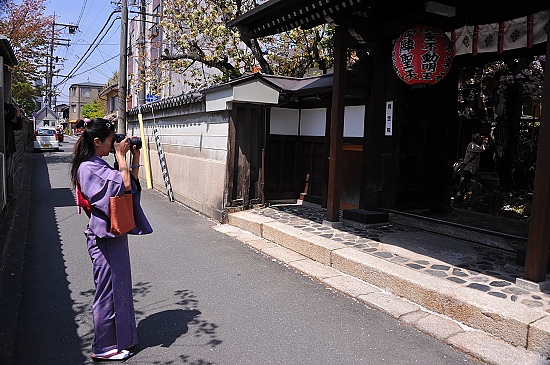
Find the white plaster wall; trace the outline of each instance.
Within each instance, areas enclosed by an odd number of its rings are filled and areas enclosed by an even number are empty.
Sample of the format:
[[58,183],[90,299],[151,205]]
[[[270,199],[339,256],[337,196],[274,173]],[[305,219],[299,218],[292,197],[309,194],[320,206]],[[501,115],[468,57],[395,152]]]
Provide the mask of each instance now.
[[344,114],[344,129],[343,133],[344,137],[364,137],[364,127],[365,109],[365,105],[360,105],[358,106],[346,106]]
[[270,134],[279,135],[298,135],[299,129],[299,117],[300,109],[270,108]]
[[[164,153],[172,187],[176,200],[208,216],[221,221],[223,207],[226,176],[226,169],[228,124],[227,119],[213,113],[196,113],[198,114],[185,115],[158,122],[156,125],[162,149]],[[145,121],[145,131],[154,188],[166,194],[166,190],[155,140],[153,123]],[[140,136],[139,123],[130,123],[128,130],[128,134]],[[140,178],[145,182],[145,169],[140,169]],[[144,159],[142,155],[142,164]]]

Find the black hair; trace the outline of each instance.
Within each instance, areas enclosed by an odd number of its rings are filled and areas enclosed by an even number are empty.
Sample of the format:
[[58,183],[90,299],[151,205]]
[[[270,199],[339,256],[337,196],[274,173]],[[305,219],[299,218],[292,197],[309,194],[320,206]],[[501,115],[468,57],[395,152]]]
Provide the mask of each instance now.
[[94,156],[95,152],[94,139],[97,138],[103,142],[115,130],[115,126],[113,122],[102,118],[96,118],[89,121],[82,120],[78,120],[74,128],[85,128],[74,147],[73,156],[70,173],[73,186],[76,185],[78,169],[81,163]]

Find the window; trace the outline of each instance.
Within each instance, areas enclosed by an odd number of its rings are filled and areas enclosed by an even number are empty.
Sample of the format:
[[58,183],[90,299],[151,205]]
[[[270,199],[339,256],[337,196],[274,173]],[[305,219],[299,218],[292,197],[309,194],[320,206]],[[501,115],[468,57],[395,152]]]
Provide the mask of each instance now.
[[[52,136],[54,135],[54,131],[50,129],[38,129],[36,135],[39,136]],[[44,119],[44,124],[46,127],[49,123],[49,121],[45,120]]]
[[109,107],[109,112],[112,112],[118,109],[118,97],[116,96],[114,96],[110,98],[109,102],[110,108]]
[[71,107],[72,112],[75,113],[76,113],[76,104],[72,104]]
[[82,87],[84,88],[81,88],[81,93],[82,97],[90,97],[90,88],[86,87]]

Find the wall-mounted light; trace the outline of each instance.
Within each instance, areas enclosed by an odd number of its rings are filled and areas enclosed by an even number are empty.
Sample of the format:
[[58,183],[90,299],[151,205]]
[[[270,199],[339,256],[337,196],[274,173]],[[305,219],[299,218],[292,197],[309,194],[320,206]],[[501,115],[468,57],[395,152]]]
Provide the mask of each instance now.
[[451,6],[432,1],[428,1],[425,5],[426,12],[432,13],[440,15],[447,17],[454,17],[456,14],[456,8]]

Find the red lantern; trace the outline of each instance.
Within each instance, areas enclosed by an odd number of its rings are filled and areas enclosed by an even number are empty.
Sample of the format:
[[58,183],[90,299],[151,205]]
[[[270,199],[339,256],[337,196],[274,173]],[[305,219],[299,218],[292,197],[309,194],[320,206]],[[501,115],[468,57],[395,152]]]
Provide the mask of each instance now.
[[408,30],[401,34],[395,43],[392,53],[392,61],[395,72],[403,81],[410,85],[426,84],[433,85],[445,77],[451,68],[454,52],[450,39],[440,30],[434,27],[428,26],[418,26]]

